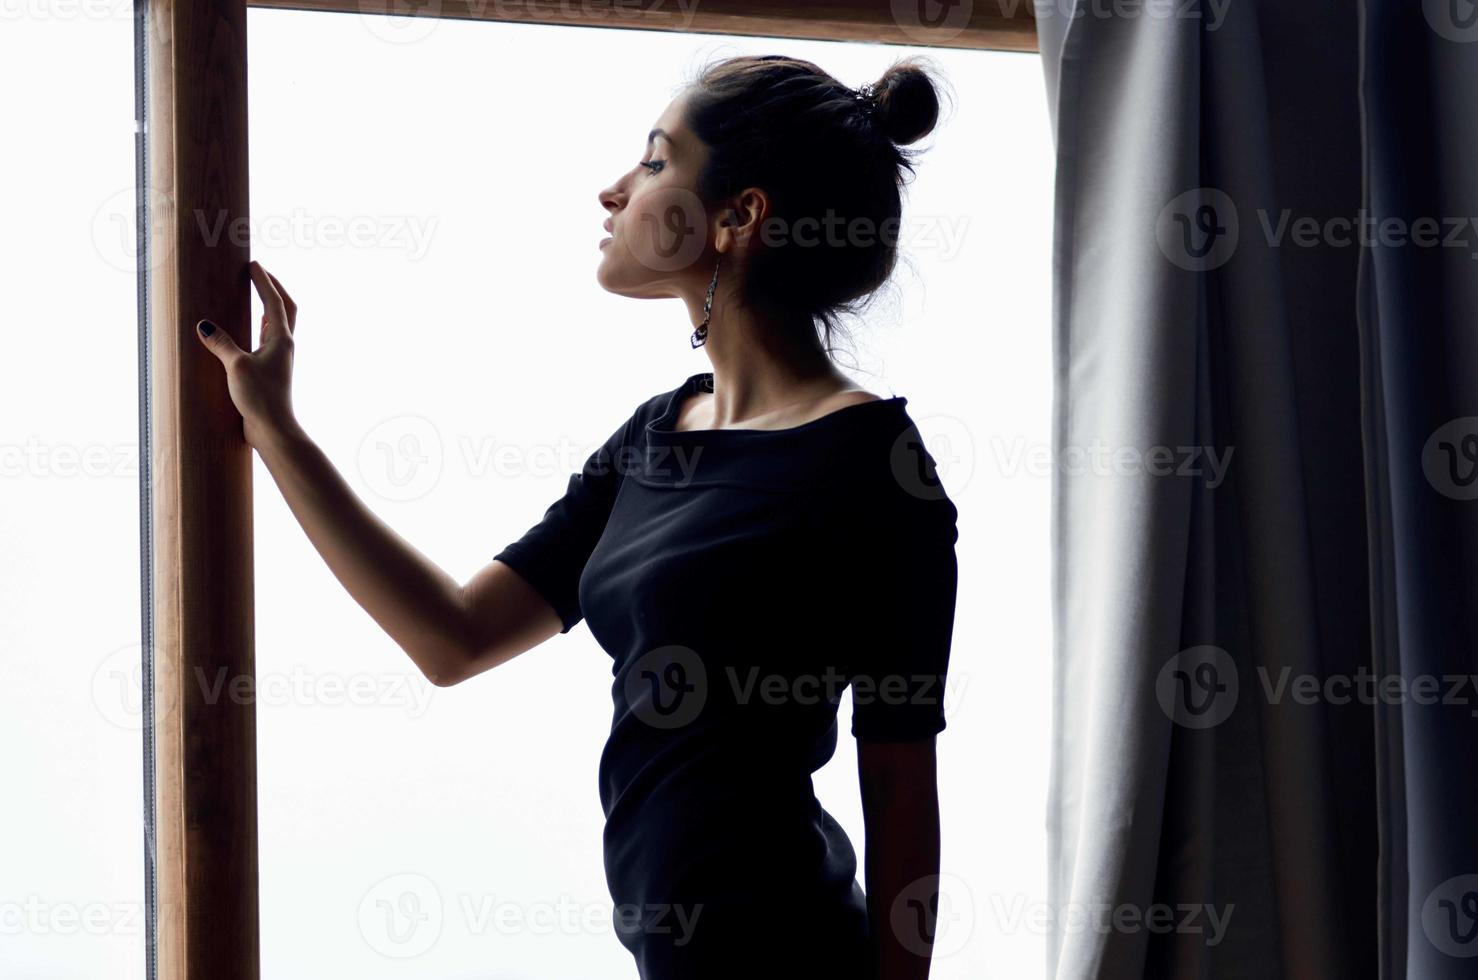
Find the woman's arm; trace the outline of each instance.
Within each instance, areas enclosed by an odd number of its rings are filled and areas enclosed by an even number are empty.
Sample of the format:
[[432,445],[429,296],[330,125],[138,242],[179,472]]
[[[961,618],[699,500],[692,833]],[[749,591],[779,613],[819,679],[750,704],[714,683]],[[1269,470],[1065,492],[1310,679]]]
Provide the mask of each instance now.
[[297,307],[278,281],[254,261],[249,269],[265,309],[257,351],[243,351],[228,335],[202,320],[197,331],[203,344],[224,364],[231,399],[242,416],[244,436],[260,455],[296,519],[340,583],[405,652],[432,683],[445,687],[501,663],[558,633],[562,624],[551,605],[509,567],[494,560],[463,587],[370,511],[298,423],[291,405],[291,368]]
[[[936,924],[941,847],[940,823],[936,776],[935,737],[897,742],[857,739],[859,774],[865,824],[865,888],[877,970],[876,980],[927,980]],[[901,897],[903,905],[895,914],[894,907]]]
[[552,607],[508,566],[493,561],[464,587],[388,526],[361,501],[326,456],[294,420],[266,429],[255,446],[295,517],[334,575],[362,608],[384,629],[434,685],[449,686],[505,661],[557,634],[562,626]]

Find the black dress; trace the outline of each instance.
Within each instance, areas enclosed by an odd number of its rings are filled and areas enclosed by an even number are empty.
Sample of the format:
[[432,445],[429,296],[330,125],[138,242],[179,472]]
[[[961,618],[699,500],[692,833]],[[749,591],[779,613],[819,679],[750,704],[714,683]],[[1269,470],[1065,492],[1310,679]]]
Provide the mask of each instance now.
[[902,741],[932,736],[944,729],[943,697],[956,597],[956,514],[901,397],[855,403],[792,429],[674,431],[678,408],[691,393],[713,386],[707,371],[647,401],[592,455],[537,524],[498,554],[550,602],[568,631],[583,618],[613,662],[613,719],[599,769],[606,877],[614,904],[612,924],[645,980],[717,980],[723,978],[862,980],[871,976],[869,925],[854,850],[843,830],[815,798],[811,775],[834,755],[840,693],[853,684],[853,737]]

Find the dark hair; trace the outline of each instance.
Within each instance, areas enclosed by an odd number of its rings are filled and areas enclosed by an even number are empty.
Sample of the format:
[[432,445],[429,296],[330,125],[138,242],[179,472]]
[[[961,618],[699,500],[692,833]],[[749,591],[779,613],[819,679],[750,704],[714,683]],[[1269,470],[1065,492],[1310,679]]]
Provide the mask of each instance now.
[[[705,208],[750,186],[766,190],[774,205],[773,235],[761,230],[740,298],[743,304],[805,327],[804,343],[830,352],[834,335],[841,331],[841,315],[859,313],[873,293],[889,280],[896,264],[902,188],[913,173],[914,152],[903,149],[930,133],[938,121],[940,106],[932,64],[920,57],[893,63],[868,92],[850,88],[809,61],[781,56],[746,56],[727,59],[705,67],[689,86],[685,123],[710,148],[709,162],[695,189]],[[800,242],[792,232],[813,222],[822,222]],[[840,222],[842,236],[825,235]]]

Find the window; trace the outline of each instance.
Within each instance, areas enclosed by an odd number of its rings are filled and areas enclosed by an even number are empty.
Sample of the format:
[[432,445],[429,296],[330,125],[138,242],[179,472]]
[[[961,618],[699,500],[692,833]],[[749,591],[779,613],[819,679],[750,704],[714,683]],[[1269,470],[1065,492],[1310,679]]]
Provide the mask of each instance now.
[[[283,280],[301,306],[294,398],[302,422],[372,509],[462,581],[540,516],[584,457],[640,399],[707,367],[677,303],[636,303],[603,292],[593,279],[603,212],[595,195],[635,160],[651,122],[693,69],[713,57],[772,51],[807,57],[856,86],[907,49],[877,45],[249,9],[250,251]],[[0,82],[28,97],[5,100],[0,121],[27,149],[3,157],[6,216],[25,233],[0,239],[11,313],[0,439],[0,712],[8,745],[0,884],[0,975],[124,979],[146,977],[141,544],[139,284],[133,10],[37,1],[8,8],[0,38]],[[610,719],[609,663],[584,626],[453,690],[435,689],[336,583],[253,456],[261,969],[263,978],[627,976],[631,962],[610,929],[595,771]],[[904,256],[894,283],[856,330],[854,378],[877,393],[906,395],[960,513],[960,585],[946,731],[939,740],[946,877],[934,977],[1039,976],[1045,957],[1036,912],[1045,905],[1045,810],[1051,657],[1048,579],[1051,143],[1039,61],[1029,54],[927,48],[946,71],[959,104],[927,143],[905,205]],[[817,794],[860,850],[865,842],[846,698],[835,759],[816,776]]]
[[[249,12],[252,250],[300,303],[294,401],[303,425],[378,514],[463,582],[562,494],[568,476],[638,401],[708,367],[677,302],[635,302],[603,292],[593,279],[604,213],[596,193],[640,158],[647,130],[690,71],[711,57],[775,51],[807,57],[854,86],[877,78],[899,47],[444,20],[397,28],[392,19],[256,9]],[[595,769],[610,722],[610,661],[583,626],[455,689],[435,689],[338,585],[256,463],[257,669],[285,692],[279,703],[258,704],[263,974],[277,980],[346,972],[361,977],[624,976],[631,965],[610,927]],[[935,976],[1033,975],[1042,969],[1044,936],[1030,931],[1034,903],[1045,902],[1044,826],[1050,662],[1046,468],[1050,395],[1049,275],[1051,144],[1038,60],[1027,54],[930,50],[948,73],[959,103],[923,155],[905,207],[905,256],[893,288],[856,332],[859,383],[907,397],[960,511],[961,578],[947,732],[940,738],[947,877]],[[846,698],[837,755],[815,780],[820,801],[844,824],[861,856],[862,820]]]

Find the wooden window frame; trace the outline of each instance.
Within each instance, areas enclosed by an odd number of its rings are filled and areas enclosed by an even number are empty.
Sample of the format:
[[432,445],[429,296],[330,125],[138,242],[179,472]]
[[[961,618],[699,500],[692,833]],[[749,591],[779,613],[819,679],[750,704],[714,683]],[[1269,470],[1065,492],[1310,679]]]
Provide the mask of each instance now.
[[193,335],[195,320],[207,315],[246,349],[252,347],[247,245],[236,234],[210,235],[220,229],[248,226],[247,7],[427,16],[637,29],[1016,51],[1037,50],[1031,0],[998,0],[940,8],[968,18],[933,30],[896,20],[893,13],[937,0],[875,1],[691,0],[681,17],[670,0],[435,0],[335,0],[138,0],[141,127],[140,205],[147,230],[140,272],[145,314],[141,329],[146,379],[142,489],[145,499],[145,739],[149,980],[260,980],[255,711],[250,699],[230,694],[255,680],[252,524],[252,458],[221,372]]

